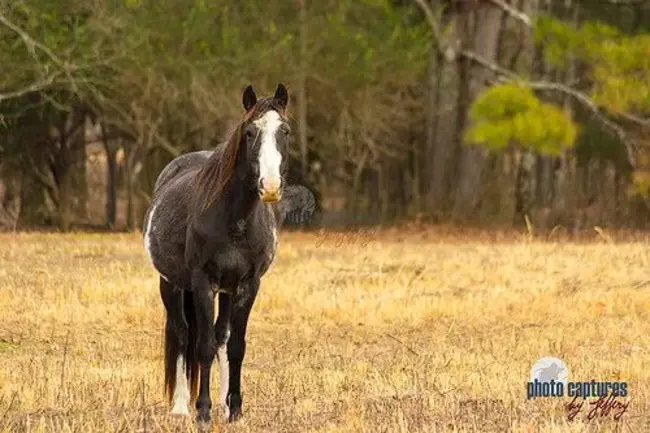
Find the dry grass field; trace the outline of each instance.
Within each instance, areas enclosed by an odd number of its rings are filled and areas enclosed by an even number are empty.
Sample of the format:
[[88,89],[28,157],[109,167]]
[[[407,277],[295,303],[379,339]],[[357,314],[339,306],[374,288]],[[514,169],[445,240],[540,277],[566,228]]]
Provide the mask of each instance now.
[[[232,425],[223,424],[217,402],[218,390],[213,387],[215,432],[512,432],[650,431],[650,239],[592,234],[586,242],[538,241],[519,235],[454,235],[432,229],[428,232],[363,232],[353,236],[282,233],[277,258],[265,279],[251,318],[243,377],[244,419]],[[139,235],[73,234],[4,234],[0,236],[0,432],[149,432],[194,431],[193,420],[171,418],[163,398],[162,347],[164,319],[155,270],[147,261]],[[586,410],[569,423],[563,405],[569,398],[526,400],[526,385],[533,362],[546,355],[560,357],[570,369],[570,380],[628,381],[629,409],[617,423],[610,416],[586,420]],[[218,366],[215,362],[213,386],[218,386]]]

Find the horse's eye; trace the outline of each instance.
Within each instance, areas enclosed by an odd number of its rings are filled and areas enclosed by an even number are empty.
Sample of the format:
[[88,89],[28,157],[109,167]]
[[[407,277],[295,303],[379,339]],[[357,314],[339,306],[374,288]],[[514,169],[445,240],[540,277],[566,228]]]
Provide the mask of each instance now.
[[281,130],[283,134],[288,136],[292,130],[287,126],[286,125],[282,127]]

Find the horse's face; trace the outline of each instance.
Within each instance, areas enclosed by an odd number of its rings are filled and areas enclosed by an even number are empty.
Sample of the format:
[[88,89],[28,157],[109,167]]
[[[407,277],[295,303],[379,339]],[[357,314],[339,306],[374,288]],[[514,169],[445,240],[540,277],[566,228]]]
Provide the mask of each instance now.
[[[278,202],[281,198],[284,185],[283,179],[286,173],[287,152],[291,130],[287,121],[274,107],[278,108],[283,112],[288,101],[288,95],[285,87],[280,83],[268,109],[249,122],[243,129],[243,138],[246,148],[247,162],[251,174],[250,178],[258,192],[261,200],[267,203]],[[248,112],[258,100],[250,86],[245,90],[243,98],[244,106]]]

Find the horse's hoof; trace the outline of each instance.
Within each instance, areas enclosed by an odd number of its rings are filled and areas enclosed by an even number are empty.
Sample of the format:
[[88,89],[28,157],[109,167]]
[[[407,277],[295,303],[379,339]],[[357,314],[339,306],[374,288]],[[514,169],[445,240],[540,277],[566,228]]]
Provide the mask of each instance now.
[[212,421],[209,412],[199,412],[196,419],[197,428],[202,432],[209,431],[212,424]]
[[240,394],[230,394],[227,398],[227,404],[225,414],[229,423],[235,422],[241,418],[242,414],[242,400]]
[[241,409],[234,409],[232,410],[231,410],[227,417],[229,423],[232,423],[237,421],[242,418],[242,413]]
[[202,420],[197,418],[196,422],[197,430],[200,432],[207,432],[211,430],[212,424],[211,420]]

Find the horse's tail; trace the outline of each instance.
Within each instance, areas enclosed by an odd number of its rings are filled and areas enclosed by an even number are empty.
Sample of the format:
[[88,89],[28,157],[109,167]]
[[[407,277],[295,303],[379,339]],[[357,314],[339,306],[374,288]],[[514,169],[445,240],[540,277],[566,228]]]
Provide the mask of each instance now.
[[181,353],[181,348],[178,343],[178,338],[175,330],[170,326],[169,317],[166,318],[165,339],[164,345],[165,349],[165,355],[164,359],[165,367],[165,393],[170,403],[176,386],[177,363],[179,355],[183,355],[185,363],[186,374],[190,391],[191,401],[195,401],[197,397],[198,393],[199,365],[196,352],[197,340],[197,327],[193,301],[192,296],[192,292],[184,291],[183,296],[183,300],[185,316],[189,327],[187,343],[184,353]]

